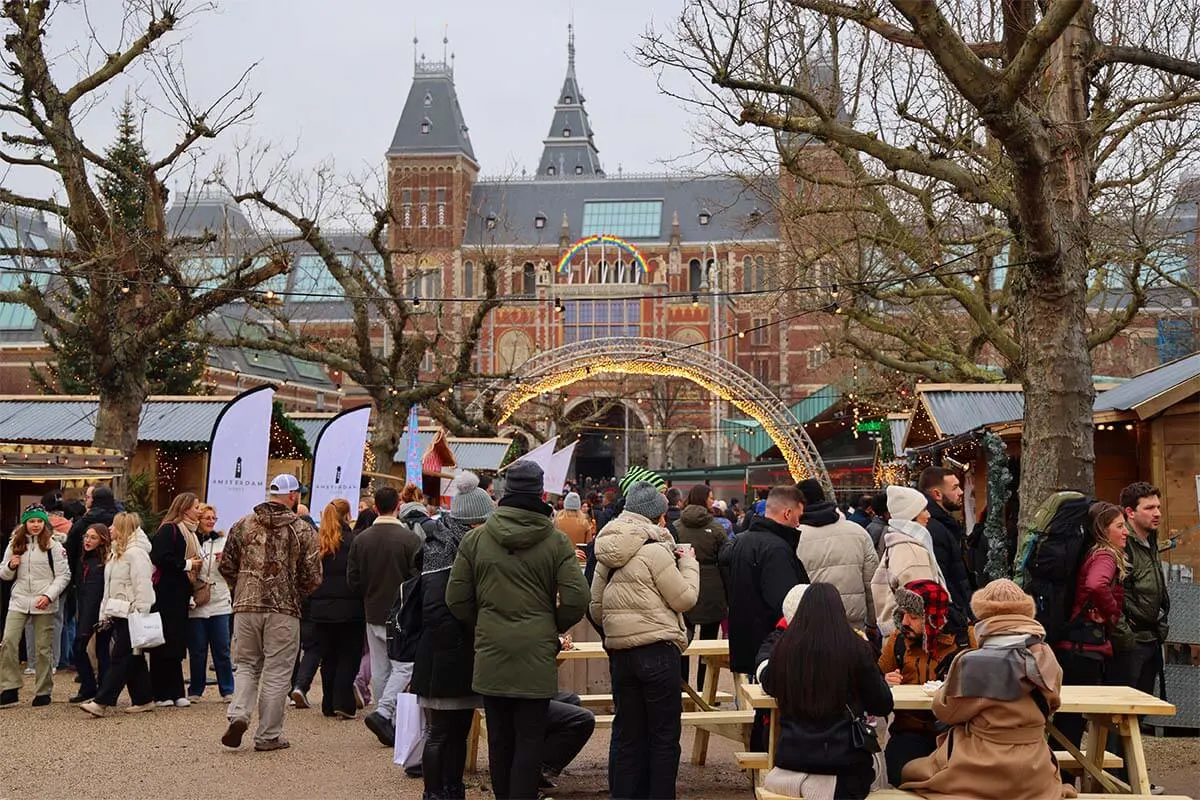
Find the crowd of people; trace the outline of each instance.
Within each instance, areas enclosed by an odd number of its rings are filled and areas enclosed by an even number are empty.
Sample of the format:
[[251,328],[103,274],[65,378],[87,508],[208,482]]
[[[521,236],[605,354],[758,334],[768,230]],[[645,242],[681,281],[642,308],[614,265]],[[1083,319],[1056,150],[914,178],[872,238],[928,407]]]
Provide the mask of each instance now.
[[[463,798],[467,740],[477,708],[486,713],[491,787],[497,798],[533,798],[548,790],[593,734],[595,717],[558,684],[557,655],[585,615],[604,639],[615,710],[609,754],[609,790],[615,798],[674,798],[680,755],[682,680],[690,678],[685,651],[693,638],[729,638],[730,669],[760,683],[777,700],[781,735],[765,786],[775,792],[808,798],[857,798],[888,784],[931,795],[1050,798],[1073,794],[1042,734],[1066,684],[1122,684],[1152,692],[1166,635],[1169,602],[1158,556],[1159,491],[1144,482],[1125,487],[1117,504],[1085,501],[1079,518],[1088,536],[1071,595],[1069,625],[1047,631],[1032,598],[1011,579],[986,580],[972,565],[971,545],[955,515],[962,507],[959,476],[937,467],[924,470],[915,487],[893,486],[844,512],[814,479],[761,491],[753,503],[721,505],[706,483],[682,492],[641,468],[598,497],[567,492],[556,508],[548,504],[540,466],[520,460],[507,469],[502,494],[468,471],[455,479],[446,511],[414,485],[381,487],[354,509],[349,498],[334,500],[313,519],[300,501],[302,486],[290,473],[273,478],[267,500],[222,532],[216,511],[188,492],[175,497],[152,536],[102,485],[89,489],[83,509],[68,509],[54,493],[26,509],[3,549],[0,578],[9,584],[0,659],[0,708],[21,703],[21,651],[34,674],[33,706],[50,704],[56,665],[75,664],[79,687],[70,700],[95,717],[109,717],[126,691],[131,714],[204,701],[213,664],[216,696],[229,705],[222,746],[240,749],[257,710],[254,750],[289,748],[283,729],[286,707],[309,708],[308,693],[319,671],[322,715],[341,720],[361,719],[381,744],[395,748],[399,715],[416,706],[424,718],[423,742],[405,771],[424,780],[426,800]],[[895,711],[889,685],[926,685],[933,694],[933,712]],[[145,649],[134,645],[134,623],[154,611],[161,620],[162,643]],[[1059,729],[1078,744],[1085,720],[1059,714]],[[750,749],[765,750],[766,720],[758,716]]]

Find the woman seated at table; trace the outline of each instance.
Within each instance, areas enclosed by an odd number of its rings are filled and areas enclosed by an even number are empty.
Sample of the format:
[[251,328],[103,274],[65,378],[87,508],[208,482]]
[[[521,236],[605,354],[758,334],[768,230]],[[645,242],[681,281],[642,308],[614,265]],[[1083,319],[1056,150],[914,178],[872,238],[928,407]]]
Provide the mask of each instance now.
[[870,750],[855,744],[854,724],[866,714],[885,716],[893,710],[892,693],[877,667],[872,647],[847,624],[831,624],[831,620],[845,620],[845,609],[837,589],[832,584],[814,583],[805,590],[794,616],[773,649],[769,660],[759,667],[760,682],[767,693],[776,698],[781,719],[774,763],[763,784],[769,791],[810,800],[860,800],[867,797],[875,777],[874,759]]
[[938,720],[953,727],[939,737],[937,750],[929,756],[913,760],[904,766],[902,788],[929,798],[971,797],[980,800],[1051,800],[1076,796],[1072,788],[1061,783],[1060,771],[1044,736],[1047,719],[1059,706],[1063,673],[1050,647],[1043,642],[1044,629],[1034,618],[1034,600],[1013,582],[1005,579],[991,582],[975,593],[970,604],[978,620],[975,629],[981,647],[959,654],[951,666],[945,682],[933,696],[932,709]]

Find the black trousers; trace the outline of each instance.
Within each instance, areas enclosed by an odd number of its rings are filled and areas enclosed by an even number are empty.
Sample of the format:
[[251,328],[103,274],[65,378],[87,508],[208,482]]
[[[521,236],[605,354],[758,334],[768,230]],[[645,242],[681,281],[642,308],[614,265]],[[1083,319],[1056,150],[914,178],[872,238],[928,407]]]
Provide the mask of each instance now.
[[901,732],[892,732],[885,751],[885,758],[889,783],[898,789],[903,781],[901,775],[903,767],[912,760],[925,757],[933,753],[936,749],[936,736],[921,733],[903,731]]
[[316,623],[301,619],[301,648],[297,655],[291,682],[292,688],[297,688],[306,694],[310,689],[320,666],[321,656],[317,641]]
[[[426,721],[426,739],[422,755],[422,766],[426,798],[433,800],[461,800],[466,797],[463,778],[467,754],[468,738],[475,709],[447,710],[425,709]],[[489,731],[492,722],[489,717]]]
[[555,776],[566,769],[592,737],[592,732],[596,730],[596,715],[582,706],[578,695],[567,692],[561,692],[555,696],[546,712],[546,743],[542,750],[542,770]]
[[680,745],[682,704],[679,679],[680,650],[673,642],[660,642],[639,647],[610,652],[610,672],[615,710],[609,758],[610,796],[627,800],[673,800],[676,794],[676,785],[681,749]]
[[[94,697],[108,670],[110,659],[111,629],[98,631],[89,626],[84,630],[77,631],[73,645],[73,659],[79,679],[79,695],[83,697]],[[93,636],[97,637],[95,648],[99,676],[94,672],[87,650],[87,645]]]
[[[1062,685],[1101,685],[1104,679],[1106,659],[1096,654],[1085,654],[1056,650],[1055,652],[1063,671]],[[1053,722],[1060,732],[1078,748],[1081,744],[1086,726],[1086,721],[1082,714],[1071,714],[1055,713]],[[1064,782],[1073,782],[1068,773],[1063,772]]]
[[537,798],[549,702],[548,698],[536,699],[484,696],[484,706],[487,719],[489,758],[489,768],[493,792],[497,800],[533,800]]
[[[699,636],[703,640],[717,639],[720,631],[720,622],[707,623],[697,626],[687,625],[688,642],[691,643],[695,637],[695,628],[699,627]],[[698,659],[697,681],[696,686],[702,689],[706,672],[706,665],[703,659]],[[690,669],[690,658],[683,656],[681,660],[681,677],[684,682],[688,681]]]
[[[1162,647],[1159,643],[1136,643],[1131,649],[1115,651],[1105,678],[1106,685],[1128,686],[1153,696],[1163,663]],[[1118,756],[1124,757],[1123,744],[1119,737],[1110,732],[1106,746],[1108,751]],[[1116,776],[1123,781],[1128,782],[1128,771],[1123,767],[1113,771]]]
[[153,700],[152,687],[144,653],[132,653],[128,623],[126,619],[114,618],[110,629],[112,644],[111,656],[107,672],[95,697],[95,702],[104,706],[112,706],[116,704],[122,690],[127,688],[132,705],[143,705]]
[[319,653],[322,690],[322,712],[327,716],[333,716],[336,710],[353,717],[357,713],[353,689],[361,658],[361,647],[365,631],[365,620],[357,620],[337,623],[316,623],[315,631],[317,643],[314,649]]

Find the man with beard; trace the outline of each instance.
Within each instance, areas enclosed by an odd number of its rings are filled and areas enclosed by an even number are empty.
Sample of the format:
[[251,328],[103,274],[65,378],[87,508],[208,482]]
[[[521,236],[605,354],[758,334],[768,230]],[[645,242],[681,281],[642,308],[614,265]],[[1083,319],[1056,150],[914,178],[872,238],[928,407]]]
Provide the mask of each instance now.
[[[878,664],[889,685],[919,685],[944,679],[954,658],[960,651],[977,647],[973,629],[960,621],[960,615],[951,611],[948,593],[936,582],[928,580],[913,580],[896,590],[895,631],[885,640]],[[890,738],[885,751],[889,783],[896,787],[901,784],[901,770],[910,761],[930,755],[936,750],[937,722],[930,711],[897,711],[890,729]]]
[[963,556],[964,529],[951,513],[962,510],[963,490],[958,476],[950,470],[939,467],[928,467],[921,473],[917,488],[927,496],[930,519],[926,524],[933,542],[935,555],[944,577],[951,601],[958,610],[966,614],[970,613],[971,588],[969,574]]

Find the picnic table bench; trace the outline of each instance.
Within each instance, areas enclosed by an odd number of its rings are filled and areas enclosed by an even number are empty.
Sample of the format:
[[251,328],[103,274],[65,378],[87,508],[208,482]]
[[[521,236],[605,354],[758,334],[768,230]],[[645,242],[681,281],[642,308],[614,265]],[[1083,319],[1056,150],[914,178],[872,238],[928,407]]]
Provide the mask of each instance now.
[[[909,791],[894,789],[887,789],[869,793],[868,800],[922,800],[921,795]],[[1131,800],[1131,798],[1144,798],[1148,800],[1154,796],[1148,795],[1138,795],[1103,793],[1082,793],[1077,796],[1082,800]],[[797,800],[796,798],[772,792],[760,786],[756,788],[756,800]],[[1172,796],[1159,796],[1164,800],[1192,800],[1185,796],[1174,795]]]

